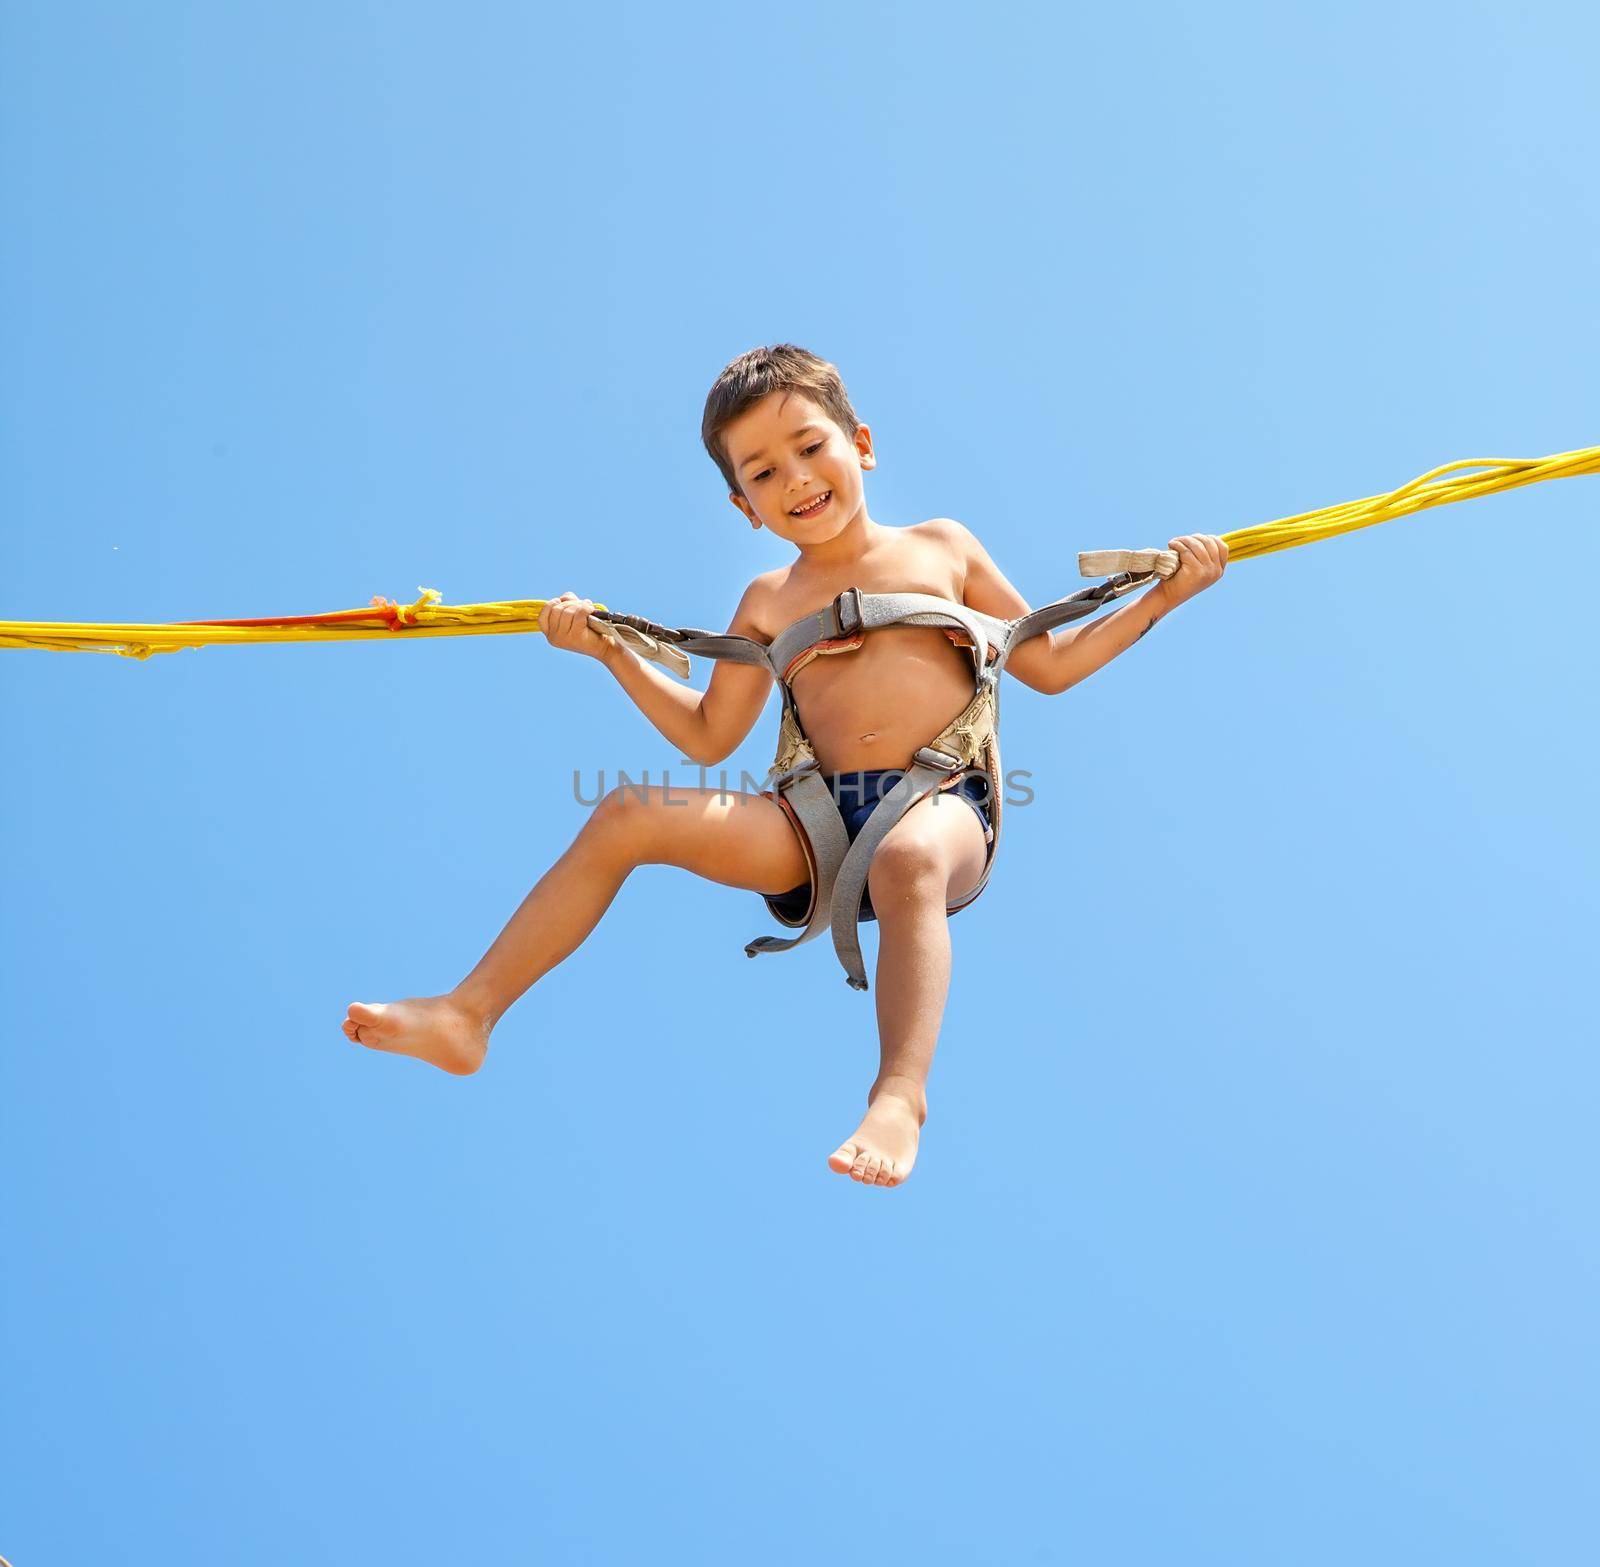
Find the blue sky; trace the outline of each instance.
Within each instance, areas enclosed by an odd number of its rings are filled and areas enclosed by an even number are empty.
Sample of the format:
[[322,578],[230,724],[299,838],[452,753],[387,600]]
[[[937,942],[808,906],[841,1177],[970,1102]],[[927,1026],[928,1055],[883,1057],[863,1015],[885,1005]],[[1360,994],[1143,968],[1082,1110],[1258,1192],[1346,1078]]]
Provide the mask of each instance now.
[[[1054,700],[1007,685],[1003,757],[1034,775],[984,898],[952,924],[957,965],[917,1171],[903,1189],[868,1192],[826,1170],[876,1070],[871,1000],[847,990],[824,944],[750,964],[741,944],[773,927],[759,900],[658,868],[635,875],[591,941],[507,1015],[484,1073],[464,1081],[347,1045],[344,1006],[453,985],[583,822],[571,777],[677,761],[602,669],[527,637],[208,650],[150,661],[15,652],[0,657],[3,831],[0,1552],[22,1567],[55,1563],[796,1562],[1574,1563],[1594,1559],[1596,1031],[1584,983],[1597,916],[1593,643],[1584,577],[1600,488],[1571,480],[1246,563],[1084,686]],[[753,343],[796,340],[838,362],[881,455],[867,495],[879,522],[960,517],[1033,604],[1073,591],[1078,549],[1163,543],[1376,492],[1457,456],[1536,456],[1598,441],[1595,16],[1579,6],[749,7],[23,4],[0,18],[0,189],[7,352],[0,392],[0,618],[150,620],[323,611],[437,587],[454,602],[575,592],[683,625],[723,625],[745,582],[785,556],[733,514],[696,439],[701,400],[720,365]],[[734,761],[759,773],[771,758],[776,702]]]

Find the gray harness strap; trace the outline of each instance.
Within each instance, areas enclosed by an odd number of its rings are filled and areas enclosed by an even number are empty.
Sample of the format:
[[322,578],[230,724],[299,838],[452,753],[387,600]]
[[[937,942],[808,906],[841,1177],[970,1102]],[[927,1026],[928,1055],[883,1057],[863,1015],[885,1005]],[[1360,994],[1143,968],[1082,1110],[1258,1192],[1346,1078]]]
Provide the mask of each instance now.
[[819,774],[817,762],[813,757],[774,783],[797,816],[807,839],[812,866],[813,893],[808,924],[799,936],[787,939],[768,935],[753,940],[745,946],[747,956],[791,950],[828,930],[833,913],[833,896],[837,875],[850,847],[844,823],[831,792]]
[[[762,935],[745,946],[748,956],[791,950],[832,928],[834,947],[852,989],[868,990],[859,937],[859,910],[873,856],[890,830],[912,807],[955,774],[972,770],[976,759],[925,746],[917,752],[911,766],[875,806],[852,844],[830,787],[823,781],[794,707],[785,673],[818,644],[854,639],[868,631],[894,625],[922,625],[961,630],[971,644],[976,694],[995,687],[1012,652],[1024,641],[1091,614],[1122,594],[1149,585],[1152,575],[1124,573],[1008,622],[956,603],[921,593],[867,594],[848,587],[827,607],[788,626],[768,645],[750,638],[686,628],[673,630],[642,619],[605,612],[596,616],[641,634],[640,642],[654,639],[664,650],[766,666],[781,685],[787,715],[802,741],[799,761],[782,773],[769,772],[766,784],[791,808],[804,833],[812,866],[812,899],[805,930],[791,939]],[[989,880],[998,838],[998,798],[992,801],[996,833],[979,883],[956,907],[971,901]]]
[[1122,573],[1099,584],[1034,610],[1012,622],[1005,623],[1008,630],[1008,641],[996,663],[1002,666],[1016,646],[1034,636],[1094,613],[1116,598],[1149,585],[1155,580],[1154,572],[1135,577],[1130,573]]
[[642,657],[676,668],[682,667],[670,655],[676,650],[705,657],[766,666],[769,662],[766,644],[747,637],[687,628],[668,628],[642,617],[611,611],[596,611],[590,618],[612,627],[611,634]]
[[918,593],[864,595],[856,588],[847,589],[821,612],[805,617],[782,631],[769,646],[769,665],[780,680],[798,657],[817,644],[896,624],[935,625],[963,630],[972,643],[979,678],[989,665],[988,646],[1003,650],[1011,624],[953,602]]

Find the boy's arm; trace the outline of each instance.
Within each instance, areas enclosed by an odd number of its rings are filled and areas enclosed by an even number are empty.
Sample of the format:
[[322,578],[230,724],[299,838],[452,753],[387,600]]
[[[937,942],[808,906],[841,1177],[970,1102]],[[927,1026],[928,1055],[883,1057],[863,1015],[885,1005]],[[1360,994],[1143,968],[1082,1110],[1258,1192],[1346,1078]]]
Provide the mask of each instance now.
[[[648,720],[688,760],[705,767],[724,760],[742,741],[760,717],[773,681],[766,667],[716,660],[707,689],[703,694],[677,681],[618,642],[595,637],[600,646],[593,654],[612,674]],[[751,603],[758,596],[759,582],[748,587],[728,628],[728,634],[763,638],[751,616]]]
[[[1228,551],[1218,536],[1194,535],[1172,540],[1169,545],[1181,558],[1178,572],[1116,610],[1081,624],[1040,634],[1016,646],[1005,667],[1023,683],[1046,694],[1059,694],[1099,669],[1146,634],[1167,613],[1221,577]],[[959,522],[940,520],[963,567],[963,603],[1000,619],[1014,620],[1031,608],[995,565],[979,540]]]

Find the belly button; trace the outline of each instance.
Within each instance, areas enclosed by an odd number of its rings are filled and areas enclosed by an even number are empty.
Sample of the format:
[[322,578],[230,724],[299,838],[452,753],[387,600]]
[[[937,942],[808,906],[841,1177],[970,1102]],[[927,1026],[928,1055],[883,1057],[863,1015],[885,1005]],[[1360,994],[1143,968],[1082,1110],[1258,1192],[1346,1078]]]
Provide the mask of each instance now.
[[868,741],[877,737],[875,732],[870,732],[860,736],[861,741]]

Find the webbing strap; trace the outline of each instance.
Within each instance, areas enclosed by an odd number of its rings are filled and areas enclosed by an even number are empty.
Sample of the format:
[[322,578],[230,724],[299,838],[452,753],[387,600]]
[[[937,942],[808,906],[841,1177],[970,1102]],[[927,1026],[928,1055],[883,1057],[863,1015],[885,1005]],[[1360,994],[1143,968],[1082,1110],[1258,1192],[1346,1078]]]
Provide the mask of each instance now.
[[1124,573],[1009,622],[956,603],[922,593],[862,594],[858,589],[848,588],[824,609],[789,625],[768,645],[751,638],[690,628],[669,628],[640,617],[604,611],[591,616],[600,629],[644,656],[686,675],[688,654],[767,667],[779,679],[797,657],[819,643],[850,637],[861,631],[902,624],[959,627],[972,645],[979,675],[990,668],[989,648],[997,653],[991,664],[996,673],[1017,645],[1033,636],[1098,611],[1107,601],[1153,580],[1152,576]]
[[922,593],[863,594],[854,588],[843,591],[831,605],[784,628],[768,647],[769,665],[780,679],[797,658],[818,643],[852,637],[861,631],[902,624],[960,627],[974,647],[974,657],[980,669],[988,667],[988,647],[1001,648],[1010,623],[950,601]]
[[693,632],[677,644],[686,652],[714,659],[759,665],[768,664],[766,646],[752,639],[734,635]]
[[828,785],[822,780],[814,758],[781,787],[784,800],[794,809],[808,841],[813,865],[813,882],[810,918],[802,933],[790,939],[767,935],[750,941],[744,949],[748,956],[789,950],[811,940],[828,929],[832,912],[832,896],[838,869],[845,859],[849,843],[844,823]]
[[1005,641],[995,662],[996,673],[1002,669],[1016,647],[1033,637],[1096,612],[1113,599],[1155,581],[1152,572],[1140,576],[1125,573],[1034,610],[1012,622],[1005,623]]
[[589,617],[595,630],[623,643],[644,658],[661,663],[688,678],[688,654],[743,663],[765,665],[769,662],[765,645],[751,638],[690,628],[670,628],[642,617],[610,611],[597,611]]

